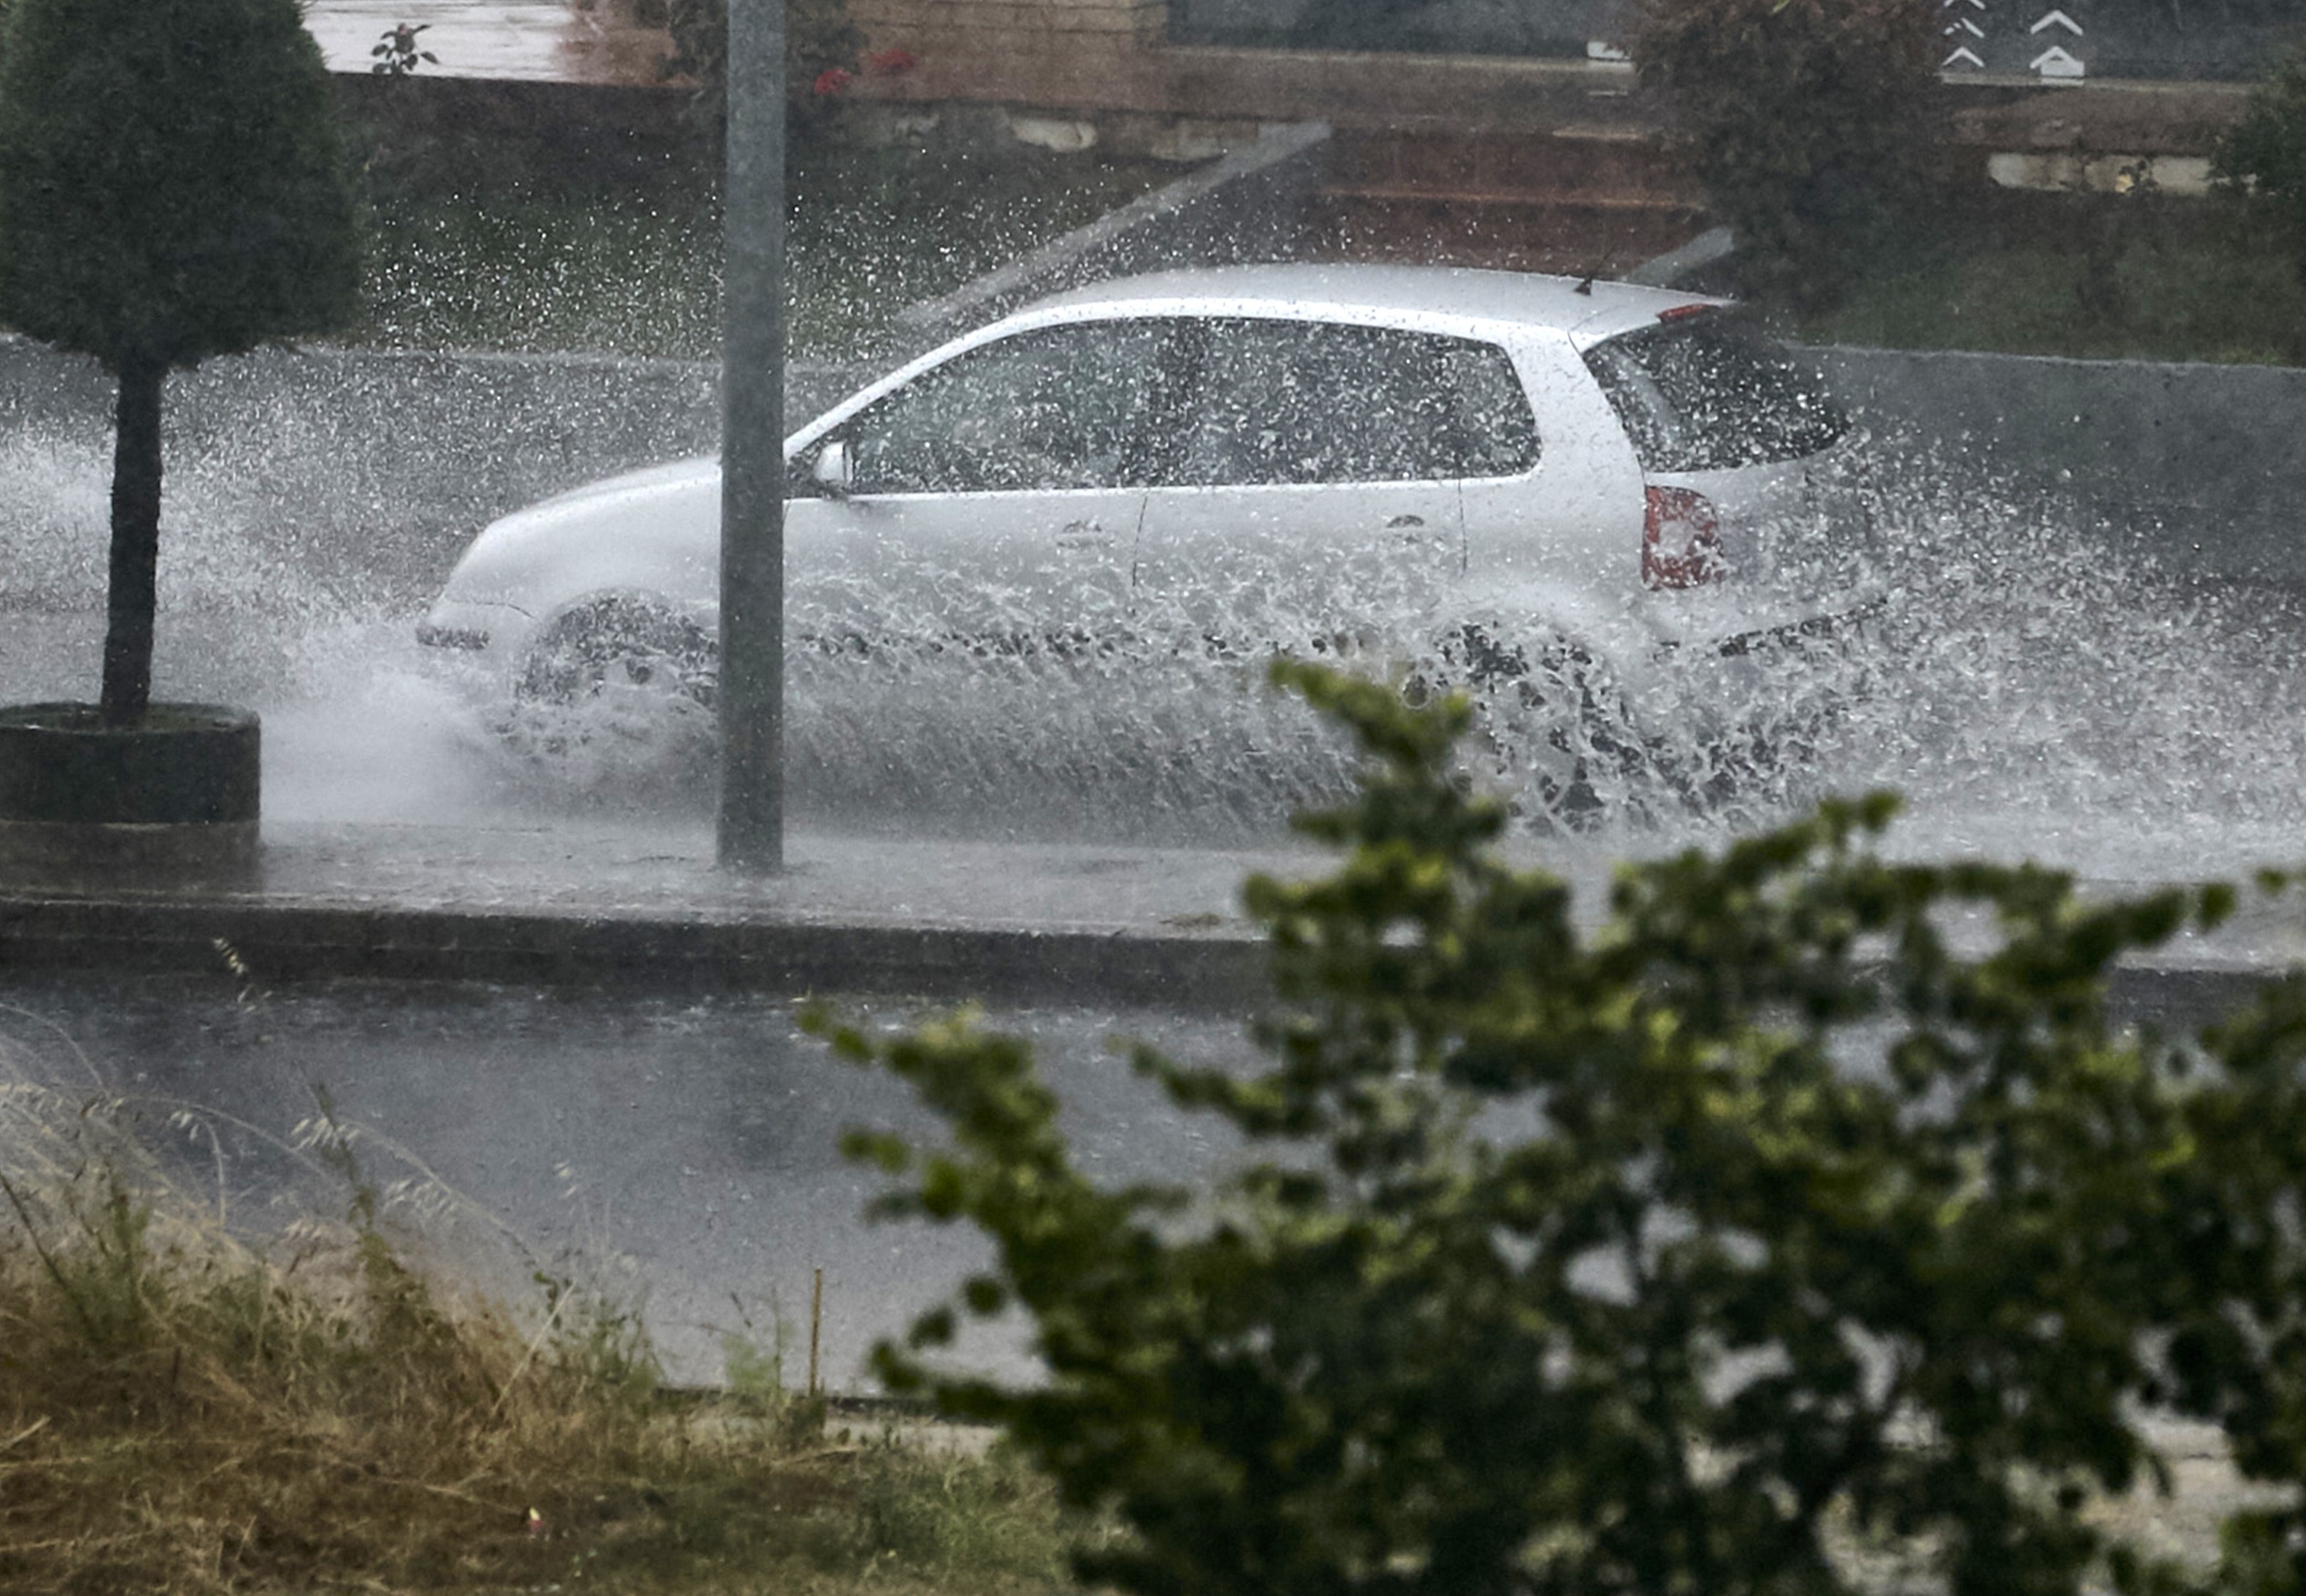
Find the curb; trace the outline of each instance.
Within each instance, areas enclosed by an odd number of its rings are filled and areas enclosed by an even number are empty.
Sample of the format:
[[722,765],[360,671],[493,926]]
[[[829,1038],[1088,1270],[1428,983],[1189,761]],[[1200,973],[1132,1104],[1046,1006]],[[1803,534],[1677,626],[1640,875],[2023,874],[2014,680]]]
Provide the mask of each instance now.
[[[796,998],[821,994],[1147,1008],[1184,1014],[1249,1014],[1272,999],[1264,941],[1258,935],[835,921],[705,919],[168,899],[18,895],[0,896],[0,974],[40,969],[235,976],[259,985],[339,979],[481,983],[629,992],[734,992]],[[2176,1035],[2236,1009],[2287,963],[2135,963],[2119,967],[2108,985],[2112,1013]]]
[[788,996],[830,993],[1041,1002],[1083,1001],[1197,1012],[1246,1012],[1268,994],[1264,942],[1252,937],[1087,930],[827,922],[705,920],[249,903],[246,902],[0,896],[0,971],[79,968],[174,974],[233,972],[259,984],[352,978],[677,991],[740,991]]

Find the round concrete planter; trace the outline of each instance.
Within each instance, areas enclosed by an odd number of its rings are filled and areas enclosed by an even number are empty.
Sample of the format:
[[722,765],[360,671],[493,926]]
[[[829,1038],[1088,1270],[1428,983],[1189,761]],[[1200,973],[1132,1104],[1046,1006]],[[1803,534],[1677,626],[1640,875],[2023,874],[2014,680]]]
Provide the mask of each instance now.
[[185,874],[239,874],[253,869],[258,854],[260,782],[260,726],[253,713],[205,704],[153,704],[143,722],[132,727],[107,726],[95,706],[75,703],[0,706],[0,875],[44,883],[87,880],[113,884]]

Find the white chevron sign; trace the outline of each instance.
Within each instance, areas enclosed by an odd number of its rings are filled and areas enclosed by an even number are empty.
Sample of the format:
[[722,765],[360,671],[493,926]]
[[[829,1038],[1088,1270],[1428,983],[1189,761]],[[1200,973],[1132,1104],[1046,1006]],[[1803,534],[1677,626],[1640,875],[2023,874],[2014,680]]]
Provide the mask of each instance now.
[[2085,30],[2062,10],[2053,9],[2033,24],[2029,32],[2036,35],[2055,26],[2062,26],[2077,37],[2083,36]]

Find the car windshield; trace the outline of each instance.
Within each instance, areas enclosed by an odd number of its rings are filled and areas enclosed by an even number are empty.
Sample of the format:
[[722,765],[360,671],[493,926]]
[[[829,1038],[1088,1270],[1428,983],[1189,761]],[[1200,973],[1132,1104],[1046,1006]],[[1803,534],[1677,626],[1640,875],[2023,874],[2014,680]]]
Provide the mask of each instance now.
[[1800,365],[1782,347],[1719,315],[1706,314],[1641,329],[1599,344],[1584,357],[1618,413],[1645,471],[1697,471],[1780,462],[1816,453],[1837,442],[1849,430],[1849,419],[1816,374]]

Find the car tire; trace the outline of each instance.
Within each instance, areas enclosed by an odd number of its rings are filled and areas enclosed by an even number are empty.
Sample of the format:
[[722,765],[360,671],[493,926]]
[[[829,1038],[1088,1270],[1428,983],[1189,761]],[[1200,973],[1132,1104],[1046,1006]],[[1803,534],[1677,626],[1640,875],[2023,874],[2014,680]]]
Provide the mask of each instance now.
[[1636,724],[1626,698],[1603,663],[1577,644],[1553,638],[1525,645],[1502,645],[1478,626],[1467,626],[1443,640],[1437,670],[1412,677],[1415,692],[1430,692],[1435,685],[1465,691],[1474,702],[1474,726],[1460,754],[1468,775],[1490,784],[1507,798],[1518,823],[1543,833],[1584,833],[1627,814],[1643,814],[1672,787],[1659,754]]
[[633,692],[682,700],[709,711],[715,703],[718,671],[717,650],[712,638],[693,623],[653,604],[606,597],[567,611],[544,628],[530,645],[513,690],[517,701],[567,708],[613,692]]
[[512,713],[504,730],[513,749],[556,769],[581,787],[622,785],[694,768],[716,746],[717,647],[703,628],[659,605],[626,597],[603,597],[567,610],[543,628],[529,646],[513,683]]

